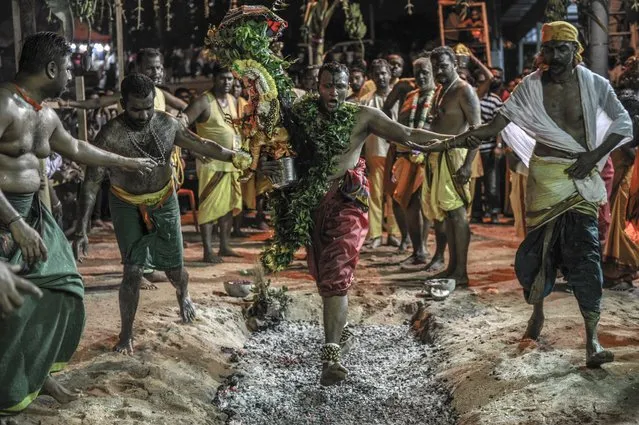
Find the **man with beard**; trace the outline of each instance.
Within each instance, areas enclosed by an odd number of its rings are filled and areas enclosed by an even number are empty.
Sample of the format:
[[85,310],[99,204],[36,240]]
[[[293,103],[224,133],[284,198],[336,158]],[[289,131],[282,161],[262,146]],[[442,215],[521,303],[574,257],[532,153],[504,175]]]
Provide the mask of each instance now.
[[[580,65],[582,48],[579,42],[577,29],[567,22],[557,21],[542,26],[542,47],[538,59],[538,70],[522,80],[493,120],[487,124],[431,146],[429,150],[437,151],[465,146],[471,148],[477,145],[477,140],[494,136],[512,122],[534,138],[535,146],[512,144],[512,148],[524,162],[529,161],[526,213],[527,234],[516,254],[515,271],[524,291],[526,301],[534,306],[524,338],[538,339],[544,324],[543,300],[552,290],[559,267],[572,288],[584,320],[586,332],[586,366],[597,367],[614,359],[614,354],[602,348],[597,337],[603,281],[597,217],[599,205],[607,202],[607,194],[600,172],[611,150],[631,139],[633,135],[632,122],[607,80]],[[607,128],[597,125],[600,119],[609,119]],[[598,110],[605,112],[599,118]]]
[[366,81],[365,65],[361,66],[357,65],[350,68],[350,79],[349,83],[350,85],[351,93],[346,100],[349,101],[358,102],[360,98],[359,94],[362,87]]
[[[386,56],[386,60],[389,64],[390,70],[390,85],[391,89],[399,82],[403,73],[404,67],[404,60],[400,55],[396,54],[390,54]],[[368,79],[361,88],[359,95],[361,99],[367,96],[376,91],[375,83],[372,79]],[[389,108],[394,106],[394,102]]]
[[[364,154],[367,164],[370,187],[369,218],[369,231],[368,236],[370,248],[376,249],[381,245],[384,223],[384,217],[386,216],[388,228],[388,245],[399,246],[396,224],[392,212],[385,215],[384,200],[384,178],[386,158],[390,144],[384,139],[372,134],[366,139],[364,146]],[[376,59],[371,64],[371,78],[375,83],[376,91],[360,99],[360,104],[381,110],[387,96],[391,90],[389,83],[391,77],[390,66],[385,59]],[[392,109],[391,119],[396,120],[398,107]]]
[[[152,80],[155,86],[154,109],[163,112],[178,111],[177,117],[180,118],[188,103],[159,87],[164,84],[164,75],[163,56],[159,50],[152,48],[144,48],[137,51],[135,65],[137,72],[144,74]],[[70,100],[65,103],[69,106],[84,109],[95,109],[112,105],[122,100],[122,93],[118,93],[108,96],[103,96],[98,98],[81,101]],[[176,146],[172,154],[171,160],[174,170],[174,177],[178,186],[182,185],[183,172],[180,148]],[[145,270],[141,289],[157,289],[155,283],[165,281],[164,277],[150,269]]]
[[[406,245],[406,234],[410,236],[413,248],[413,253],[406,261],[412,265],[426,264],[426,252],[424,244],[424,236],[429,229],[424,229],[424,223],[422,211],[422,187],[425,179],[424,168],[424,155],[412,151],[402,146],[391,145],[388,155],[387,168],[389,168],[388,177],[385,186],[386,191],[392,196],[393,210],[402,235],[402,246]],[[435,86],[433,79],[430,58],[419,58],[413,64],[413,73],[418,89],[408,93],[399,113],[398,122],[410,128],[426,128]]]
[[48,209],[44,208],[37,194],[41,184],[41,172],[39,160],[46,158],[54,151],[79,163],[122,168],[137,178],[140,172],[150,172],[155,163],[152,159],[128,158],[104,151],[72,137],[64,128],[55,111],[41,105],[44,99],[60,97],[71,78],[70,46],[63,38],[52,32],[40,32],[26,38],[19,63],[19,70],[14,81],[0,86],[0,259],[20,268],[20,276],[39,288],[21,300],[11,293],[3,293],[0,299],[0,416],[15,414],[26,408],[39,393],[50,395],[63,404],[78,397],[58,383],[49,374],[62,370],[73,354],[80,340],[85,318],[83,301],[84,287],[67,240]]
[[[197,171],[199,183],[199,199],[198,220],[203,243],[203,262],[220,263],[225,256],[240,257],[230,246],[233,218],[242,212],[242,192],[239,180],[240,172],[231,162],[199,157],[197,161]],[[189,124],[195,123],[197,134],[201,137],[215,141],[226,149],[239,150],[242,142],[239,122],[246,103],[242,98],[236,100],[231,94],[234,77],[230,70],[215,63],[213,70],[214,87],[200,96],[184,111]],[[219,224],[220,245],[217,257],[213,254],[212,241],[212,233],[214,222]]]
[[[242,169],[248,167],[251,158],[246,154],[227,149],[212,141],[200,138],[191,132],[176,119],[165,113],[154,110],[154,85],[149,78],[141,74],[131,74],[123,80],[121,88],[123,98],[122,103],[125,112],[109,122],[96,137],[95,144],[109,151],[132,157],[140,155],[153,159],[158,165],[149,176],[143,179],[137,178],[130,173],[108,168],[111,184],[110,205],[114,228],[124,266],[124,273],[119,295],[121,322],[121,331],[115,351],[128,354],[133,354],[133,324],[139,300],[139,293],[144,267],[149,266],[156,270],[163,270],[171,283],[175,288],[182,321],[187,324],[195,319],[195,309],[190,299],[188,289],[188,274],[183,265],[183,249],[179,210],[170,160],[173,147],[177,145],[202,156],[234,164]],[[92,167],[87,170],[82,190],[80,228],[75,237],[74,246],[78,259],[87,254],[88,240],[86,234],[89,217],[96,193],[104,176],[105,169]]]
[[[317,284],[323,303],[325,342],[321,352],[323,367],[320,381],[321,385],[331,385],[343,381],[348,373],[341,363],[341,355],[346,353],[353,343],[352,333],[345,327],[348,313],[348,291],[353,282],[355,268],[359,259],[359,253],[368,230],[367,202],[368,198],[368,184],[365,175],[365,161],[360,158],[362,148],[369,134],[415,149],[433,139],[437,134],[415,128],[409,128],[391,120],[379,109],[345,102],[348,91],[349,73],[343,64],[332,62],[323,64],[319,76],[319,96],[303,99],[294,106],[293,113],[299,129],[292,133],[302,145],[297,147],[299,180],[295,190],[316,192],[317,188],[303,185],[320,170],[331,170],[323,196],[318,205],[312,207],[313,229],[310,235],[311,244],[307,246],[309,269]],[[260,164],[261,172],[267,175],[275,176],[282,171],[280,162],[273,161]],[[318,152],[339,152],[329,158]],[[294,227],[298,220],[291,220]]]
[[[443,266],[443,256],[446,242],[449,246],[449,263],[447,269],[430,278],[447,278],[455,280],[457,285],[468,285],[467,264],[467,257],[470,239],[470,231],[466,211],[470,198],[469,182],[473,160],[477,150],[451,149],[441,153],[428,154],[426,169],[425,206],[427,219],[435,221],[436,243],[436,251],[431,261],[426,267],[426,272]],[[449,47],[438,47],[431,52],[431,61],[435,79],[440,85],[434,97],[430,111],[431,130],[435,132],[448,133],[462,132],[470,126],[477,126],[480,122],[480,109],[479,100],[474,88],[459,78],[456,69],[456,58],[453,50]]]

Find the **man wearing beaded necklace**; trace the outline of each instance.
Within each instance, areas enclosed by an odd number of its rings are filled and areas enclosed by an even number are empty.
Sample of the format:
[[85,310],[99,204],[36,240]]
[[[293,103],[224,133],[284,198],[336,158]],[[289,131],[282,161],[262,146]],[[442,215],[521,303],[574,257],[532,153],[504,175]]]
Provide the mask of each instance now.
[[[430,271],[443,266],[443,254],[447,242],[449,246],[449,263],[446,269],[430,278],[447,278],[455,280],[457,285],[468,285],[467,258],[470,239],[470,231],[466,211],[470,198],[469,182],[473,160],[477,150],[455,149],[440,154],[428,155],[427,164],[425,193],[426,199],[425,206],[427,219],[435,221],[436,243],[436,251],[430,263],[424,269]],[[470,126],[478,125],[481,121],[479,100],[474,88],[458,77],[455,52],[449,47],[439,47],[430,52],[433,71],[436,80],[440,85],[434,98],[430,116],[430,131],[445,133],[454,133],[463,131]]]
[[[127,354],[133,353],[133,323],[138,304],[140,287],[144,266],[165,271],[167,277],[176,290],[181,319],[185,324],[195,319],[195,310],[188,293],[188,274],[183,265],[183,250],[180,217],[170,159],[172,148],[176,145],[203,156],[231,163],[242,170],[250,165],[250,155],[224,148],[212,141],[203,139],[188,130],[180,121],[168,114],[154,110],[154,86],[152,80],[142,74],[131,74],[123,80],[121,89],[123,98],[122,103],[125,112],[107,123],[96,137],[95,144],[107,150],[131,157],[143,156],[154,159],[159,165],[147,179],[134,178],[131,174],[109,168],[109,175],[111,183],[110,204],[114,227],[124,266],[124,274],[119,294],[121,321],[121,331],[115,351]],[[80,202],[80,227],[74,241],[75,254],[80,260],[87,255],[88,241],[86,234],[88,222],[97,191],[105,173],[104,169],[91,167],[87,169]]]
[[[394,214],[402,232],[402,245],[408,233],[413,247],[413,254],[405,261],[413,265],[426,264],[426,253],[424,243],[424,223],[422,211],[422,186],[424,182],[424,155],[410,150],[401,146],[392,145],[389,152],[387,166],[391,169],[388,180],[385,184],[385,188],[392,197]],[[435,89],[430,58],[423,57],[416,60],[413,64],[413,73],[418,89],[407,94],[399,113],[398,122],[411,128],[426,128],[428,116]]]
[[[240,257],[231,247],[230,242],[233,218],[242,212],[242,189],[239,181],[240,173],[233,164],[215,159],[198,157],[197,168],[199,184],[199,203],[198,220],[200,224],[203,244],[203,262],[218,263],[223,262],[222,257]],[[214,87],[194,100],[184,112],[189,124],[195,124],[197,135],[215,141],[227,149],[239,149],[242,143],[239,121],[242,117],[246,103],[243,98],[236,99],[230,94],[234,78],[231,71],[216,63],[213,69]],[[217,257],[213,254],[212,241],[212,229],[215,222],[219,224],[220,243]]]
[[[0,261],[5,261],[21,270],[19,275],[39,288],[39,298],[31,290],[20,302],[10,293],[0,290],[0,346],[0,416],[15,414],[26,408],[39,393],[50,395],[62,404],[79,397],[55,382],[50,373],[62,370],[73,354],[80,340],[85,318],[83,301],[84,289],[82,279],[77,270],[71,249],[64,234],[38,196],[41,179],[40,159],[47,158],[52,150],[79,163],[118,167],[137,177],[140,171],[149,172],[156,165],[152,159],[128,158],[101,150],[85,142],[74,139],[64,128],[57,115],[49,108],[42,105],[42,100],[59,97],[66,88],[71,77],[70,45],[63,38],[53,32],[40,32],[27,37],[23,46],[17,75],[14,81],[0,86]],[[6,295],[17,308],[7,305]]]
[[[344,102],[348,92],[349,72],[343,64],[332,62],[323,64],[319,76],[319,97],[304,98],[297,103],[293,110],[300,128],[292,134],[301,141],[303,150],[298,148],[300,182],[309,180],[310,170],[326,167],[325,160],[335,163],[326,177],[327,182],[313,182],[313,187],[301,186],[300,190],[311,191],[317,190],[315,184],[326,184],[328,188],[319,203],[311,212],[313,223],[309,237],[312,243],[307,246],[309,269],[316,282],[323,301],[325,344],[322,349],[321,358],[323,366],[320,381],[321,385],[332,385],[344,380],[348,372],[341,363],[341,356],[349,350],[353,342],[353,335],[346,327],[348,308],[348,291],[353,282],[354,272],[359,259],[359,253],[368,230],[367,202],[368,198],[368,184],[365,174],[365,163],[360,157],[365,140],[371,134],[415,150],[429,143],[437,134],[421,129],[407,127],[391,120],[380,109]],[[281,164],[276,161],[262,163],[259,168],[263,174],[275,176],[281,173]],[[333,158],[319,160],[318,151],[337,149],[335,145],[344,147]],[[294,216],[291,227],[298,227],[303,220],[302,211],[297,211],[299,215]]]

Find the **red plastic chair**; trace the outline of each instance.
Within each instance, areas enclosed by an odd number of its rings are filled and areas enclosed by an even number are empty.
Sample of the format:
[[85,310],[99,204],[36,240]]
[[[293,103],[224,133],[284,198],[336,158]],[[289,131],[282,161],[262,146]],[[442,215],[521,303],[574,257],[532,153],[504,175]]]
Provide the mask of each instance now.
[[180,188],[177,192],[178,197],[183,196],[188,197],[189,201],[190,208],[192,213],[194,226],[195,226],[195,231],[199,233],[199,226],[197,218],[196,205],[194,193],[192,190]]

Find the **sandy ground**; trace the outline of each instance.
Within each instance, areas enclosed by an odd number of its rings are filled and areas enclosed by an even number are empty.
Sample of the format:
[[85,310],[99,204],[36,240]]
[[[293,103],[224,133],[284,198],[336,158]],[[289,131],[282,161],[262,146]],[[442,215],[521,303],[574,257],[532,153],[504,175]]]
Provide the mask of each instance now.
[[[462,424],[639,424],[639,295],[605,292],[601,332],[601,341],[615,352],[617,361],[598,370],[585,369],[584,328],[574,297],[566,292],[554,292],[546,302],[546,327],[538,344],[520,342],[531,309],[524,302],[511,265],[518,242],[510,225],[474,225],[469,265],[471,284],[469,290],[458,290],[444,302],[423,301],[420,292],[424,274],[400,272],[396,264],[402,257],[386,246],[375,252],[364,252],[351,298],[350,322],[354,324],[407,324],[421,302],[426,302],[430,334],[436,349],[443,351],[443,360],[436,367],[436,378],[445,383],[453,397],[453,406]],[[20,424],[223,424],[228,418],[212,403],[219,385],[235,370],[230,360],[233,350],[241,349],[249,336],[241,317],[243,301],[225,296],[222,282],[240,278],[243,271],[253,266],[266,233],[252,233],[250,238],[235,241],[243,258],[231,259],[224,264],[212,266],[201,263],[201,243],[192,226],[185,227],[185,238],[189,243],[185,257],[191,277],[191,294],[199,309],[199,319],[192,326],[179,324],[174,292],[168,283],[161,283],[158,290],[143,292],[136,320],[136,352],[131,358],[111,352],[119,331],[117,289],[121,274],[118,251],[113,236],[107,232],[92,234],[91,257],[79,266],[86,280],[87,323],[82,342],[69,368],[58,377],[64,384],[83,390],[84,398],[61,407],[49,397],[40,397],[26,412],[16,418]],[[320,301],[303,261],[296,261],[291,269],[275,277],[273,285],[288,285],[294,300],[289,317],[293,320],[320,321]]]

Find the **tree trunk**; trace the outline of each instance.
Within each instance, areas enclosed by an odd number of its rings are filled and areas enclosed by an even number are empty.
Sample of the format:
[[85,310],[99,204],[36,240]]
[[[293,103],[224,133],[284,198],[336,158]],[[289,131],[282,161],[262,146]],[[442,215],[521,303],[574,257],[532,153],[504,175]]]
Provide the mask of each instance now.
[[[605,78],[608,78],[608,34],[593,18],[588,19],[590,36],[588,42],[589,49],[588,56],[591,70]],[[606,26],[609,21],[608,12],[603,0],[591,0],[591,12],[598,20]]]

